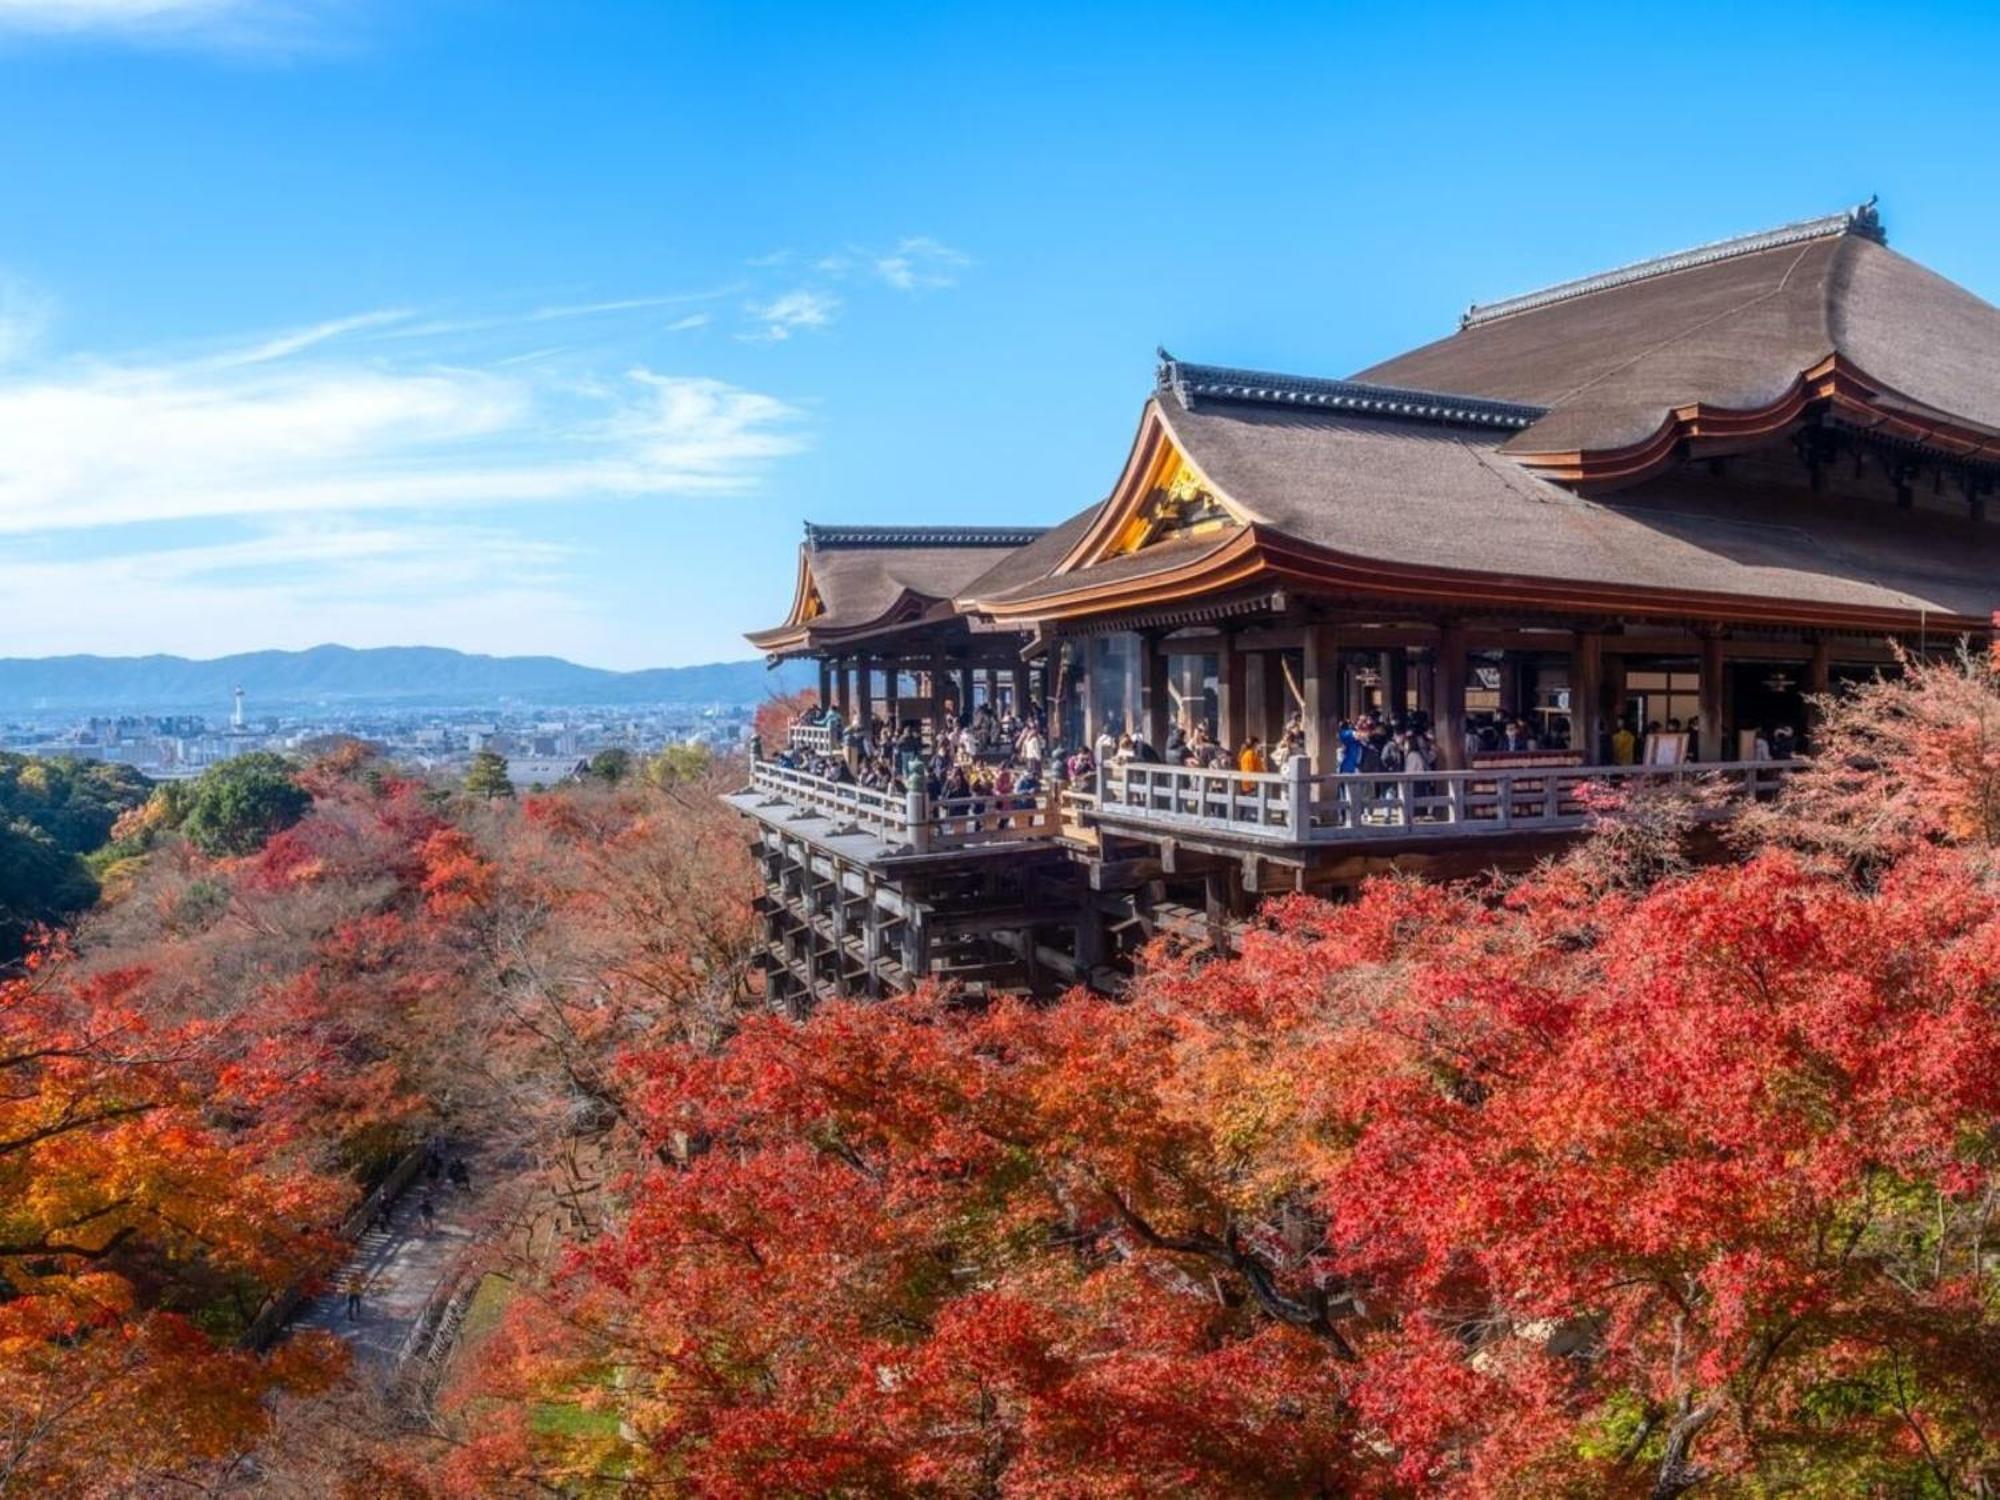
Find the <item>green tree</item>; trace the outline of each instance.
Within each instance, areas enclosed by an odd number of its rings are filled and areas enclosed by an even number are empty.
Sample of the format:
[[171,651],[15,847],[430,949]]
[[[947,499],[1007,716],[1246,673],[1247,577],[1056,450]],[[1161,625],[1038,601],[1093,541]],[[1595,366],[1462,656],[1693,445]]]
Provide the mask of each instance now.
[[63,853],[89,854],[106,843],[119,816],[146,801],[153,784],[132,767],[65,756],[48,758],[0,751],[0,820],[21,819],[43,832]]
[[0,821],[0,966],[21,957],[29,931],[38,926],[60,924],[95,901],[99,886],[78,856],[62,849],[46,833],[25,820]]
[[482,750],[474,755],[467,772],[464,785],[467,792],[488,799],[514,796],[515,789],[507,773],[507,763],[504,757],[494,751]]
[[597,752],[589,761],[589,772],[592,777],[614,785],[623,781],[632,773],[632,755],[627,749],[612,747]]
[[299,784],[288,761],[272,752],[253,752],[216,765],[196,780],[188,794],[180,829],[193,844],[211,856],[242,855],[254,852],[273,834],[296,823],[311,805],[310,794]]
[[712,766],[713,758],[707,747],[697,744],[682,744],[668,747],[648,762],[645,773],[648,781],[659,787],[668,788],[688,782],[698,781],[705,777]]

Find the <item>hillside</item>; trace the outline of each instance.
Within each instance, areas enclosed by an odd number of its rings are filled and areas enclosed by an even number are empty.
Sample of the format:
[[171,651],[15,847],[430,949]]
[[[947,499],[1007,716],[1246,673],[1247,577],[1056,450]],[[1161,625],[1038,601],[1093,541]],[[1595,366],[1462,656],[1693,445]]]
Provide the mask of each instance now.
[[757,660],[623,672],[586,667],[554,657],[495,657],[433,647],[355,648],[324,644],[301,652],[265,651],[201,660],[165,655],[123,658],[82,655],[41,658],[0,658],[0,713],[64,710],[106,712],[152,710],[187,712],[226,710],[232,690],[240,684],[255,711],[366,704],[479,705],[508,700],[548,704],[756,703],[773,694],[811,684],[811,666],[792,662],[772,672]]

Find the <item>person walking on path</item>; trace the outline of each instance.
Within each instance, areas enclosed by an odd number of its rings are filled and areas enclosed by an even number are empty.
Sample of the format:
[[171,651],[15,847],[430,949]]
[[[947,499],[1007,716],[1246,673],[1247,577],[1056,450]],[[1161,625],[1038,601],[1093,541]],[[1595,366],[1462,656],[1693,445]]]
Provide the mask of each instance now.
[[342,1283],[345,1299],[345,1311],[347,1320],[351,1322],[360,1321],[362,1299],[366,1286],[366,1275],[358,1266],[348,1271]]
[[434,1228],[436,1211],[434,1201],[427,1189],[419,1202],[419,1210],[422,1218],[424,1229],[427,1234]]
[[470,1174],[468,1165],[462,1157],[453,1159],[448,1169],[448,1178],[455,1187],[464,1191],[470,1191]]

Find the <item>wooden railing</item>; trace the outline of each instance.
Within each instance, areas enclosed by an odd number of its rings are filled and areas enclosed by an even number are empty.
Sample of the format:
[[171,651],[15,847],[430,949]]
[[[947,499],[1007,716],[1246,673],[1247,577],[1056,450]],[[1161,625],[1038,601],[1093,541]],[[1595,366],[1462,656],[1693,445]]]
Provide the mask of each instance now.
[[1220,833],[1270,842],[1307,843],[1414,839],[1575,829],[1589,821],[1591,788],[1624,789],[1676,786],[1711,791],[1723,810],[1731,803],[1774,796],[1791,762],[1738,762],[1659,767],[1533,768],[1314,776],[1304,761],[1295,761],[1281,773],[1252,773],[1139,764],[1115,765],[1104,772],[1098,798],[1098,815],[1117,821]]
[[814,813],[912,852],[930,852],[1054,838],[1059,830],[1060,792],[1047,787],[1033,793],[985,794],[953,799],[930,799],[921,785],[899,794],[820,777],[769,762],[759,762],[752,768],[752,787],[776,802]]
[[1099,772],[1098,807],[1099,814],[1138,815],[1139,820],[1211,826],[1268,838],[1285,838],[1296,825],[1292,812],[1300,777],[1283,773],[1252,773],[1132,762],[1112,765]]
[[790,726],[788,740],[790,747],[795,750],[805,750],[821,754],[832,754],[839,750],[842,740],[842,732],[839,726],[823,723],[795,723]]

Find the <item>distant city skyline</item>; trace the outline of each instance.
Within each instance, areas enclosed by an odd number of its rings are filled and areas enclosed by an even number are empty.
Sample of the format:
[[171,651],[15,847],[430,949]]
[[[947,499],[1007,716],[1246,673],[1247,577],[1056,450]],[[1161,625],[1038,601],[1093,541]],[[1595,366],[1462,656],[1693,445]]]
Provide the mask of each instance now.
[[[404,0],[0,0],[0,157],[10,208],[0,226],[0,656],[427,644],[628,669],[750,658],[740,633],[783,615],[801,520],[1028,524],[1058,521],[1110,487],[1150,384],[1153,345],[1214,362],[1338,375],[1450,330],[1464,304],[1880,195],[1891,242],[1987,297],[2000,295],[2000,165],[1941,145],[1991,140],[1997,110],[1984,83],[2000,17],[1966,5],[1888,15],[1835,5],[1810,29],[1788,12],[1548,15],[1444,5],[1408,15],[1339,5],[1251,11],[1174,4],[948,9]],[[1803,151],[1805,100],[1864,96],[1867,126]]]

